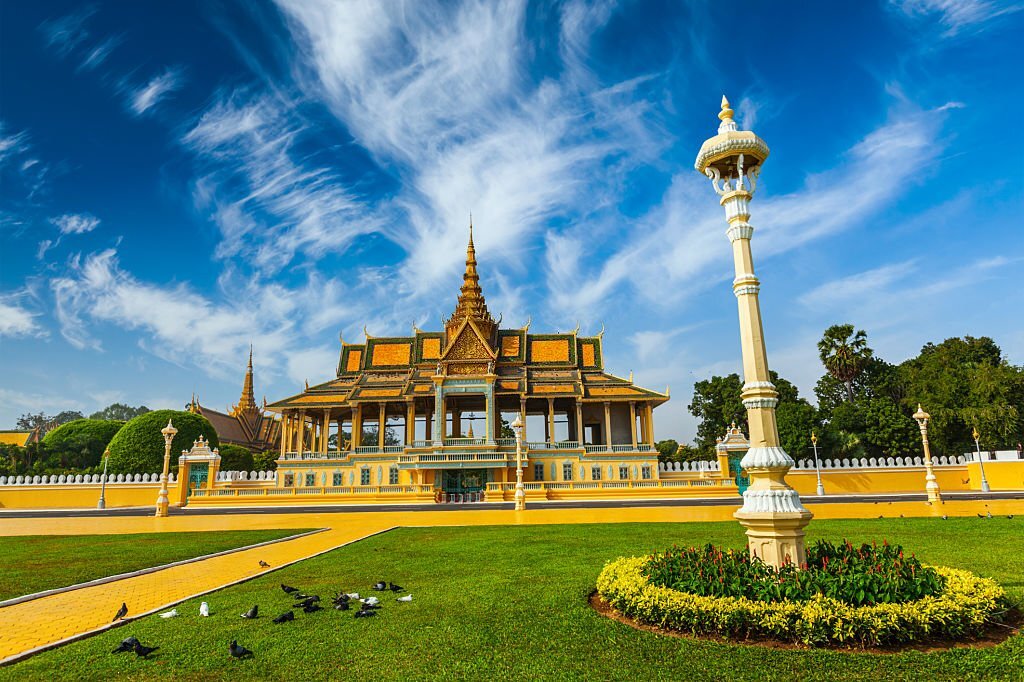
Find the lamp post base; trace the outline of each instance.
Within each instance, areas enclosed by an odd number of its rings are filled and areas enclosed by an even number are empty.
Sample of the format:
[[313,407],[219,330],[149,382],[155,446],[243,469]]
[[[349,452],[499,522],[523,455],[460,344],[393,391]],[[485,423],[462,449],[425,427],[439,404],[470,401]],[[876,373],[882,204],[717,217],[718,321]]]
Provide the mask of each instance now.
[[782,513],[776,512],[736,512],[734,516],[746,530],[748,546],[752,556],[757,556],[766,564],[778,568],[791,564],[801,567],[806,563],[805,534],[804,529],[813,517],[810,511]]
[[161,491],[156,504],[155,517],[168,517],[169,502],[168,493],[166,489]]
[[825,491],[824,486],[820,483],[818,483],[816,489],[816,495],[819,496],[823,496],[826,494]]

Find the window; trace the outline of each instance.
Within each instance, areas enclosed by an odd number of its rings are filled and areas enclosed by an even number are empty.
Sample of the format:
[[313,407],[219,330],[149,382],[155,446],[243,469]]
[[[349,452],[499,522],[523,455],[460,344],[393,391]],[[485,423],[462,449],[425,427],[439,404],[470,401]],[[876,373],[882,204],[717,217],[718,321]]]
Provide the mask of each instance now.
[[544,466],[541,462],[534,465],[534,481],[544,481]]
[[602,474],[601,469],[599,465],[593,465],[592,468],[592,480],[596,481],[600,481],[602,478]]
[[652,473],[650,465],[643,465],[642,470],[642,479],[647,480],[652,479]]
[[627,480],[629,477],[628,466],[624,465],[619,465],[619,479],[623,480]]
[[399,469],[393,465],[389,470],[389,485],[397,485],[399,481]]
[[289,473],[290,474],[285,474],[284,479],[284,487],[294,487],[294,475]]
[[571,463],[564,463],[563,466],[563,480],[569,481],[573,480],[573,468]]
[[363,467],[360,472],[360,484],[365,486],[370,484],[370,471],[368,467]]
[[332,485],[336,487],[343,485],[342,480],[342,473],[334,472],[332,478]]
[[305,476],[305,487],[311,487],[315,486],[315,474],[311,473],[307,473]]

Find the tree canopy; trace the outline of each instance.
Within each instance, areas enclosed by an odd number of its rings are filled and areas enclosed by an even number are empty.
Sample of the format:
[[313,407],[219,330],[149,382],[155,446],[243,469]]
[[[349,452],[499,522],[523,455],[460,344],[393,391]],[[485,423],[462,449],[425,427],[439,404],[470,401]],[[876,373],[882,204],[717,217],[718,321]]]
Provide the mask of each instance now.
[[132,407],[125,404],[115,402],[105,408],[90,415],[90,419],[117,420],[126,422],[137,416],[152,411],[147,407],[143,405],[136,407]]
[[178,457],[182,450],[189,449],[202,434],[212,447],[218,447],[219,441],[216,431],[206,418],[186,411],[158,410],[135,417],[120,429],[109,444],[110,454],[109,469],[111,473],[154,473],[162,470],[165,445],[161,431],[171,419],[177,431],[171,446],[171,459],[172,469],[176,470]]

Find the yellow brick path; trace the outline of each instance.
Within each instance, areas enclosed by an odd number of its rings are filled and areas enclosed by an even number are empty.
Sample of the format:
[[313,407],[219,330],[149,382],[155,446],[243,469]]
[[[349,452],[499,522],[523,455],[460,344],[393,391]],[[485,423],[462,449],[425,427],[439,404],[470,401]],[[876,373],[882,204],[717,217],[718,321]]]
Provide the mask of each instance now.
[[[212,516],[122,517],[42,519],[3,519],[0,528],[1,535],[61,535],[196,531],[225,531],[267,528],[329,528],[324,532],[169,568],[104,584],[46,596],[0,609],[0,661],[110,626],[111,619],[123,600],[128,606],[130,617],[161,610],[174,603],[237,582],[398,526],[408,527],[584,523],[671,522],[731,520],[736,506],[684,507],[548,509],[519,512],[486,509],[445,512],[377,512],[306,514],[247,514]],[[876,518],[880,514],[890,518],[899,516],[972,515],[987,508],[994,514],[1024,514],[1024,499],[983,502],[948,502],[939,510],[918,502],[808,505],[818,518]],[[271,569],[260,569],[259,559],[271,563]]]

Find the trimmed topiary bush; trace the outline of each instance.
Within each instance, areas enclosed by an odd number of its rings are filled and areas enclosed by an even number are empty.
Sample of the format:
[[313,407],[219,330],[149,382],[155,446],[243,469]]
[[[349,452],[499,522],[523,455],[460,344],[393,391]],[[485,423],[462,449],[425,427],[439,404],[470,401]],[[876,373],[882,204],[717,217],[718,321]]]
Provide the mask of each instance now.
[[642,623],[694,635],[712,635],[730,638],[762,638],[813,645],[877,646],[906,644],[941,639],[964,639],[981,635],[988,626],[1001,620],[1009,606],[1005,593],[993,580],[982,578],[966,571],[943,567],[933,569],[942,580],[942,589],[936,594],[905,602],[856,606],[818,593],[805,600],[761,601],[745,597],[705,596],[654,584],[647,575],[652,556],[619,559],[606,565],[597,580],[597,592],[617,611]]
[[277,460],[279,453],[275,451],[266,451],[253,454],[253,461],[254,465],[253,470],[258,471],[275,471],[277,467]]
[[125,422],[113,420],[87,419],[82,418],[68,422],[47,433],[42,440],[52,458],[59,461],[63,466],[75,468],[88,468],[100,465],[103,452],[117,432],[124,426]]
[[244,447],[232,444],[228,444],[220,447],[219,452],[221,458],[220,471],[243,471],[248,472],[254,470],[254,460],[252,452]]
[[172,410],[157,410],[133,418],[119,430],[109,444],[110,456],[109,473],[153,473],[162,471],[165,445],[161,431],[170,419],[178,431],[171,445],[171,470],[176,471],[178,458],[182,450],[191,448],[201,434],[208,440],[211,448],[218,447],[219,439],[213,426],[206,418],[189,412]]

